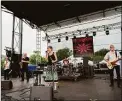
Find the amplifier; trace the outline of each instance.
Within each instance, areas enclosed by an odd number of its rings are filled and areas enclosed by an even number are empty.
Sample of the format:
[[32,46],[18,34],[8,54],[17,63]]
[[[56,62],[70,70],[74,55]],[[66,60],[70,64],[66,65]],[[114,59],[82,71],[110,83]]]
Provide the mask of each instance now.
[[8,80],[4,80],[6,81],[1,81],[1,90],[9,90],[13,88],[13,84],[12,81]]
[[33,101],[39,101],[37,100],[41,101],[39,100],[44,101],[52,101],[53,99],[53,88],[49,86],[48,87],[44,86],[33,86],[32,88],[31,86],[30,93],[30,100]]

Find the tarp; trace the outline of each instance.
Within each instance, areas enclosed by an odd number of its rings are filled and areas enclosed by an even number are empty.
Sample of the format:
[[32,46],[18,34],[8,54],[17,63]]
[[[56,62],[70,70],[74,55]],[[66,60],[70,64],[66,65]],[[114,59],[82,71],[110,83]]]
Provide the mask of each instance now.
[[34,24],[38,26],[38,27],[40,26],[49,24],[54,23],[57,25],[58,25],[57,22],[60,21],[75,17],[82,15],[87,14],[98,11],[108,9],[106,8],[111,8],[116,6],[120,6],[122,3],[122,2],[118,1],[2,1],[1,4],[9,10],[13,12],[15,16],[19,17],[19,18],[23,19],[23,18],[29,21],[31,25]]

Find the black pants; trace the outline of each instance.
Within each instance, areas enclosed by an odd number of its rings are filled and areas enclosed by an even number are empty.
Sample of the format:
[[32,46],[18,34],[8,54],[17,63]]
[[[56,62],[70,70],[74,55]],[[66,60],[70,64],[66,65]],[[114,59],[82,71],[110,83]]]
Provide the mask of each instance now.
[[113,69],[110,69],[110,81],[113,86],[114,82],[113,78],[114,74],[113,73],[114,69],[116,69],[117,79],[117,83],[119,87],[120,83],[120,66],[118,64],[116,67],[115,65]]
[[21,73],[22,81],[24,81],[24,75],[26,72],[26,78],[28,82],[29,80],[29,73],[28,68],[23,68],[22,70],[21,68]]
[[4,71],[4,80],[9,80],[9,71],[11,70],[7,69],[5,70]]

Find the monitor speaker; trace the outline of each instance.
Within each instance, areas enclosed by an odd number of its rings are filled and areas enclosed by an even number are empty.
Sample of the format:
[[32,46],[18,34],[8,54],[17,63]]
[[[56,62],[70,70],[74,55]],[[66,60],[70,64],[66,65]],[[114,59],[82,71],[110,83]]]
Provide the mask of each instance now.
[[31,86],[30,95],[30,100],[33,101],[39,101],[37,100],[41,101],[39,100],[44,101],[52,101],[53,99],[53,88],[52,87],[40,86],[33,86],[32,88]]
[[4,80],[6,81],[1,81],[1,89],[4,90],[9,90],[13,88],[13,84],[12,81],[8,80]]

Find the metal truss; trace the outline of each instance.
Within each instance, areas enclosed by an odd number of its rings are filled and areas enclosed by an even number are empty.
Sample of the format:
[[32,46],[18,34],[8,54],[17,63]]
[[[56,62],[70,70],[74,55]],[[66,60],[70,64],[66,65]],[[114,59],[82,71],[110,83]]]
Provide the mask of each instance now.
[[[42,30],[38,29],[36,31],[36,50],[38,55],[41,55],[41,31]],[[36,59],[36,64],[40,63],[41,62],[40,58],[39,60],[37,56]]]
[[[71,37],[75,36],[73,35],[77,36],[81,35],[90,34],[94,32],[101,32],[109,30],[120,29],[121,27],[121,22],[117,22],[117,23],[110,24],[99,26],[97,26],[93,27],[80,30],[81,29],[73,31],[64,33],[60,33],[55,35],[48,35],[49,38],[47,38],[51,40],[53,40],[59,38],[65,38],[66,36]],[[47,39],[46,37],[43,37],[43,41],[47,40]]]
[[[20,19],[32,28],[35,29],[39,28],[36,26],[36,25],[25,19]],[[2,6],[1,8],[3,9],[1,10],[5,12],[13,15],[13,12],[12,12],[7,9],[5,8],[7,7]]]
[[[43,29],[47,27],[48,25],[48,29],[47,32],[49,32],[56,31],[60,29],[64,29],[69,27],[69,25],[65,24],[68,22],[72,22],[70,25],[70,27],[76,26],[76,24],[79,25],[82,23],[80,22],[87,20],[87,17],[100,14],[101,15],[103,15],[100,17],[104,17],[102,18],[106,17],[106,13],[110,11],[113,11],[119,14],[120,12],[121,14],[121,6],[116,6],[116,7],[105,9],[107,10],[102,10],[100,11],[87,14],[78,16],[64,20],[51,23],[46,25],[40,26],[41,29]],[[53,27],[51,30],[52,25],[53,26],[56,25],[54,29]],[[61,24],[65,23],[64,25]]]
[[14,13],[10,11],[5,8],[7,7],[1,6],[2,10],[3,11],[7,13],[13,14]]
[[33,29],[38,29],[38,27],[36,25],[25,19],[22,20]]
[[22,54],[22,36],[23,32],[22,34],[23,30],[23,23],[22,19],[20,19],[16,17],[13,15],[13,26],[12,39],[12,54],[14,51],[18,54]]
[[36,38],[36,51],[37,51],[41,53],[41,33],[40,29],[37,29]]

